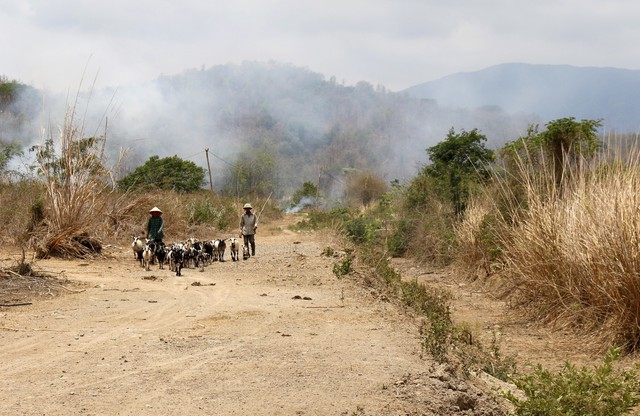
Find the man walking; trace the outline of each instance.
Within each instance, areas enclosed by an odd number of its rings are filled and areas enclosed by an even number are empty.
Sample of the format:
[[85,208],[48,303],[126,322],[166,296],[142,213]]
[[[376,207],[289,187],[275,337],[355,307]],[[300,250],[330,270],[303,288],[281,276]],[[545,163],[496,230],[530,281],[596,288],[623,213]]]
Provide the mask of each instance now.
[[244,213],[241,218],[240,223],[240,235],[243,239],[243,244],[247,247],[251,247],[251,256],[255,256],[255,234],[258,226],[257,221],[257,217],[252,211],[252,207],[250,203],[245,203],[243,209],[244,207]]

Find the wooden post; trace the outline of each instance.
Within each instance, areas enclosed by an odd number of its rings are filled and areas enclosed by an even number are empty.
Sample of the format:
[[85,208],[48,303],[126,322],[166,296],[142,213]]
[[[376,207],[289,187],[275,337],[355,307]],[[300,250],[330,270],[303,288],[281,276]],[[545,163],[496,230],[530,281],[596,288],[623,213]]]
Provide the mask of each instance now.
[[209,159],[208,153],[209,149],[207,148],[206,147],[205,152],[207,163],[209,176],[210,182],[210,188],[213,195],[215,196],[215,192],[214,191],[212,177]]

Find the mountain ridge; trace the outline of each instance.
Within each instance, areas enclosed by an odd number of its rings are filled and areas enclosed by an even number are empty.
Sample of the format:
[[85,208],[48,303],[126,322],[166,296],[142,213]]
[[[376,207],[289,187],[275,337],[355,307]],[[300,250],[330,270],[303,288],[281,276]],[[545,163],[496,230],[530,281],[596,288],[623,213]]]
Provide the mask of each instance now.
[[564,117],[574,117],[578,119],[603,119],[604,129],[625,132],[634,132],[640,130],[640,105],[637,100],[640,90],[640,70],[605,67],[580,67],[568,65],[506,63],[488,67],[479,71],[455,73],[436,80],[415,85],[402,91],[413,97],[424,99],[432,99],[442,106],[473,109],[485,106],[497,106],[508,113],[532,113],[538,115],[545,122]]

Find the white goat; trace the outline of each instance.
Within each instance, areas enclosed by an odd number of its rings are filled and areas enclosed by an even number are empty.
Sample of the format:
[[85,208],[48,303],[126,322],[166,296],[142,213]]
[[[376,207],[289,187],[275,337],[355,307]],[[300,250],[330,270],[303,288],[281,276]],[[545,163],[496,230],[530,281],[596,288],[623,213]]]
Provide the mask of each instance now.
[[132,236],[132,249],[134,253],[134,258],[139,261],[142,266],[143,258],[143,253],[145,245],[143,241],[137,236]]
[[[144,247],[142,254],[142,260],[143,266],[146,271],[150,271],[150,264],[154,254],[152,248],[148,243]],[[147,242],[149,241],[148,239]]]
[[239,258],[239,242],[237,238],[233,236],[229,238],[230,253],[232,260],[233,261],[237,261]]

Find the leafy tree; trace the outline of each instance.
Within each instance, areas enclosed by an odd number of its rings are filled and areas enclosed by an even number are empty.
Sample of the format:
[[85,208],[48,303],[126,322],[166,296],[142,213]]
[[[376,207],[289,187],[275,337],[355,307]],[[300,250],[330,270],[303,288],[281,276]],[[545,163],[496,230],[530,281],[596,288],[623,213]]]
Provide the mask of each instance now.
[[17,143],[4,143],[0,142],[0,176],[4,175],[7,170],[8,164],[12,158],[22,155],[22,151],[20,147]]
[[21,84],[14,80],[10,80],[4,76],[0,76],[0,108],[5,109],[15,101],[21,89],[26,88],[26,86]]
[[514,158],[518,157],[524,160],[530,160],[535,166],[543,162],[538,157],[548,158],[552,161],[556,184],[559,185],[565,169],[568,165],[575,164],[579,157],[588,158],[593,157],[603,144],[597,134],[597,130],[601,125],[602,120],[582,120],[578,122],[572,117],[551,121],[546,126],[546,130],[538,134],[538,126],[530,126],[527,135],[514,142],[508,143],[501,151],[507,162],[512,163]]
[[490,176],[488,164],[493,161],[495,156],[492,150],[485,148],[484,143],[487,139],[475,129],[468,132],[464,130],[457,134],[452,127],[445,140],[427,149],[428,155],[432,163],[423,169],[423,175],[433,179],[436,191],[452,203],[456,213],[459,214],[463,212],[466,206],[469,191],[472,185],[486,181]]
[[[6,113],[11,114],[25,120],[34,117],[39,111],[41,98],[41,94],[33,87],[20,83],[14,80],[9,80],[6,76],[0,75],[0,113]],[[3,117],[8,114],[2,114]]]
[[[56,144],[53,138],[49,137],[40,145],[34,145],[29,150],[35,152],[37,161],[37,166],[38,174],[56,181],[61,182],[69,181],[71,177],[80,175],[89,176],[102,176],[106,171],[102,163],[105,138],[101,137],[75,138],[66,141],[59,155],[56,150]],[[72,133],[77,134],[77,130]]]
[[254,149],[240,154],[233,167],[227,171],[227,175],[223,180],[224,182],[223,189],[226,194],[233,195],[253,195],[266,197],[276,188],[278,171],[275,156],[269,151],[265,149]]
[[205,169],[196,165],[194,162],[184,160],[176,156],[161,158],[154,155],[143,165],[136,168],[134,172],[126,176],[117,182],[121,188],[130,189],[138,189],[147,190],[154,189],[173,190],[187,192],[193,192],[205,185]]

